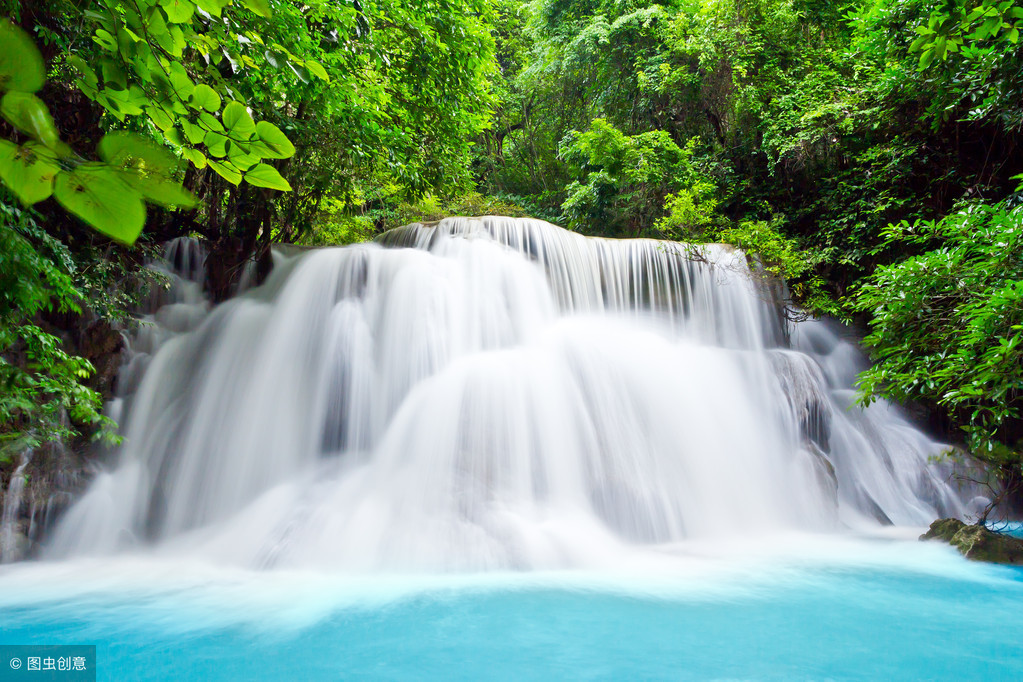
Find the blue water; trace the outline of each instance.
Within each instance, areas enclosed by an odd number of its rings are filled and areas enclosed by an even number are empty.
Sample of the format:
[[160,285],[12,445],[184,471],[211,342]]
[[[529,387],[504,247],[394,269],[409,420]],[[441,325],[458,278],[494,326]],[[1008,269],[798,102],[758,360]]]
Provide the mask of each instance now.
[[853,551],[838,559],[703,562],[653,574],[598,576],[582,573],[447,577],[431,580],[304,574],[260,574],[144,563],[22,566],[0,574],[0,642],[23,644],[96,643],[100,680],[564,679],[1023,679],[1023,570],[967,562],[942,549],[923,549],[894,544],[861,561]]

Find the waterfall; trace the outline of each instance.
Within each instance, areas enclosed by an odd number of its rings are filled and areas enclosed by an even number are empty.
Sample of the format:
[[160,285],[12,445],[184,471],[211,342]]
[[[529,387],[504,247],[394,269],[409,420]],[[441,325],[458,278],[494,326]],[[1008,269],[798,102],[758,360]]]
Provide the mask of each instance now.
[[3,496],[2,511],[0,511],[0,563],[6,563],[21,557],[24,553],[23,548],[18,546],[20,535],[18,531],[19,518],[26,480],[25,470],[31,460],[29,452],[24,452],[18,465],[11,475],[6,492]]
[[931,460],[944,449],[917,430],[891,405],[854,406],[852,384],[864,361],[837,328],[821,321],[786,323],[770,293],[747,269],[745,255],[727,246],[586,238],[538,220],[485,217],[394,229],[376,243],[280,256],[268,282],[212,309],[199,294],[194,255],[170,254],[177,283],[146,337],[137,339],[122,385],[124,443],[113,462],[62,520],[49,542],[48,557],[111,553],[141,547],[257,567],[324,566],[355,570],[480,570],[581,567],[629,552],[659,551],[684,543],[802,530],[828,532],[890,524],[918,525],[966,511],[944,465]]

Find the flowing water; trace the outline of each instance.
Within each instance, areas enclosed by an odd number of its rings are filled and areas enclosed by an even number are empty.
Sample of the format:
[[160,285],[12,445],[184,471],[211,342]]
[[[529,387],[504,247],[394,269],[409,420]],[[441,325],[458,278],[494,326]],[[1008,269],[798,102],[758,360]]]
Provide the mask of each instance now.
[[[378,243],[280,256],[268,282],[212,309],[201,295],[201,255],[194,243],[176,242],[168,256],[173,285],[152,320],[134,340],[114,410],[122,419],[125,443],[51,535],[42,560],[0,572],[7,640],[98,642],[109,679],[412,677],[736,677],[1019,676],[1021,573],[968,564],[946,548],[914,542],[921,528],[939,516],[964,516],[986,501],[955,484],[943,450],[889,404],[855,407],[854,380],[864,361],[843,330],[824,321],[785,321],[771,286],[749,272],[744,255],[727,247],[583,238],[538,220],[453,219],[391,231]],[[962,628],[999,644],[982,652],[955,635]]]
[[18,555],[16,528],[25,485],[25,470],[30,461],[30,454],[26,452],[21,455],[20,463],[14,470],[10,478],[7,490],[3,497],[2,511],[0,511],[0,563],[8,562]]

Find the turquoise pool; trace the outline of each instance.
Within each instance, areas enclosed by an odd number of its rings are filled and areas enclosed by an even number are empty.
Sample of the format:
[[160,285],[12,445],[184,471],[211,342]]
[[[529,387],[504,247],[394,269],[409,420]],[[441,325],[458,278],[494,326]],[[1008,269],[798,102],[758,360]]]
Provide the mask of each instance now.
[[873,540],[794,559],[791,555],[706,557],[695,553],[650,567],[599,571],[450,576],[358,576],[313,572],[257,573],[151,557],[9,567],[1,574],[0,620],[5,644],[97,644],[99,680],[571,679],[1023,679],[1023,570],[969,563],[940,546]]

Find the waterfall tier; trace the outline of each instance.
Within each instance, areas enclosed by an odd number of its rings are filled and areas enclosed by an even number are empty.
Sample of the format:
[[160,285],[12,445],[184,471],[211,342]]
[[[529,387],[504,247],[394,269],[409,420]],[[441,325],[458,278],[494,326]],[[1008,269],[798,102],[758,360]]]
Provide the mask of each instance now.
[[942,450],[885,403],[853,408],[852,380],[863,363],[855,348],[825,322],[785,323],[766,289],[748,272],[743,254],[727,247],[585,238],[541,221],[491,217],[400,227],[376,243],[312,251],[280,260],[267,283],[213,309],[195,295],[194,257],[177,256],[181,298],[162,308],[122,378],[125,442],[112,465],[62,521],[49,546],[51,556],[117,552],[140,545],[259,567],[325,566],[357,570],[463,570],[586,566],[626,552],[663,548],[672,543],[800,529],[825,531],[890,523],[917,525],[964,510],[944,467],[929,460]]

